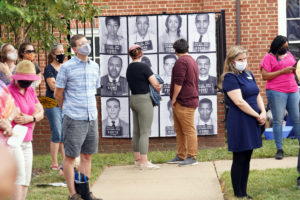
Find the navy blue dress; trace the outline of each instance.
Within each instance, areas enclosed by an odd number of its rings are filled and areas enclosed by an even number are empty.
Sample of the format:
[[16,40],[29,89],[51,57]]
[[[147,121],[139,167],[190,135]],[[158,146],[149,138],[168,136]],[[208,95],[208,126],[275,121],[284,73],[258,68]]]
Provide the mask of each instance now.
[[226,101],[229,106],[229,110],[227,116],[226,125],[228,141],[228,150],[234,152],[239,152],[243,151],[250,150],[261,147],[262,145],[261,130],[256,118],[249,115],[245,113],[236,106],[232,100],[228,97],[227,92],[230,92],[231,90],[240,89],[242,93],[243,98],[256,112],[260,113],[257,102],[257,97],[259,93],[259,89],[252,73],[249,70],[248,73],[244,72],[238,75],[231,73],[227,73],[224,78],[223,85],[223,90],[225,95]]

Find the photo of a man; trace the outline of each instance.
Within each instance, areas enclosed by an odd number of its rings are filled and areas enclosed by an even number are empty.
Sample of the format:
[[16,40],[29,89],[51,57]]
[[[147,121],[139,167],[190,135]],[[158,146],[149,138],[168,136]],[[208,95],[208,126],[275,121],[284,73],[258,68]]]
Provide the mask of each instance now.
[[[122,18],[118,16],[110,16],[106,17],[101,17],[99,18],[100,26],[100,32],[102,32],[102,37],[100,37],[100,39],[101,53],[112,54],[119,54],[126,53],[127,51],[127,36],[126,34],[122,34],[122,35],[119,33],[126,33],[126,22],[126,18]],[[123,20],[123,26],[121,29],[121,20]]]
[[114,55],[114,56],[109,57],[107,64],[107,75],[102,76],[101,79],[101,96],[128,96],[128,85],[127,81],[125,77],[121,76],[121,73],[123,65],[123,61],[121,57],[119,56]]
[[135,16],[137,17],[132,17],[127,20],[129,20],[129,24],[133,24],[136,26],[132,26],[128,28],[130,33],[129,38],[129,42],[130,46],[134,44],[136,44],[142,47],[143,51],[149,53],[156,52],[157,50],[157,40],[156,31],[157,33],[156,26],[156,17],[154,16]]
[[198,65],[199,69],[199,85],[198,83],[199,91],[199,95],[213,95],[217,93],[216,87],[217,81],[216,77],[209,74],[211,66],[211,62],[209,57],[205,55],[201,55],[197,57],[196,61]]
[[191,48],[193,52],[199,52],[214,51],[216,50],[215,45],[216,47],[215,40],[215,14],[210,13],[210,14],[206,13],[202,13],[202,14],[189,15],[190,24],[189,37],[191,38],[189,43]]
[[160,119],[161,121],[160,126],[161,136],[164,137],[169,137],[176,136],[176,132],[174,130],[173,109],[172,111],[171,101],[169,97],[162,97],[161,105],[160,109]]
[[211,99],[209,98],[202,98],[201,100],[200,98],[198,110],[199,116],[197,122],[197,127],[196,125],[198,135],[209,135],[216,134],[216,125],[217,127],[216,121],[213,115],[213,103]]
[[107,116],[108,117],[103,120],[102,121],[102,127],[103,137],[129,137],[129,124],[120,118],[119,116],[121,109],[121,103],[119,99],[113,97],[106,99],[106,106],[105,108]]
[[169,95],[170,91],[170,87],[171,81],[172,70],[174,65],[177,60],[177,58],[175,54],[169,54],[162,57],[163,64],[162,62],[162,69],[159,70],[163,73],[159,74],[164,81],[163,87],[162,85],[161,95]]

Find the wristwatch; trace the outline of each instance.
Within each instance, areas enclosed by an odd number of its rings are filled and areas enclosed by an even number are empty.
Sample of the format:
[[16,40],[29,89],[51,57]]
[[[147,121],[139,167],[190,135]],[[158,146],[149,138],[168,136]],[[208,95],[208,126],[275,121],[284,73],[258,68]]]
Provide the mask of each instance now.
[[33,116],[32,115],[33,119],[33,122],[36,122],[36,118]]

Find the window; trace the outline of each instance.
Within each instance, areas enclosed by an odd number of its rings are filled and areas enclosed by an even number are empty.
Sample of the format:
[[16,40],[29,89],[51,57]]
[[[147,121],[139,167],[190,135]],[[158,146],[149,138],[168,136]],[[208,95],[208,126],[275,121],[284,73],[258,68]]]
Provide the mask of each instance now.
[[287,37],[289,41],[289,49],[296,59],[296,60],[300,60],[300,0],[278,0],[278,24],[279,34],[287,36]]

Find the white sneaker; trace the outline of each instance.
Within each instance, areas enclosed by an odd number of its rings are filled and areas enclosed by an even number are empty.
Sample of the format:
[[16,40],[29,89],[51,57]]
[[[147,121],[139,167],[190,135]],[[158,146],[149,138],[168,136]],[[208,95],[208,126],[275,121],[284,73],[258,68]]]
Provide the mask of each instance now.
[[148,169],[157,169],[161,168],[157,165],[151,163],[151,161],[149,161],[145,164],[140,164],[140,168],[141,170]]
[[134,163],[134,167],[139,168],[140,167],[140,163],[136,161]]

